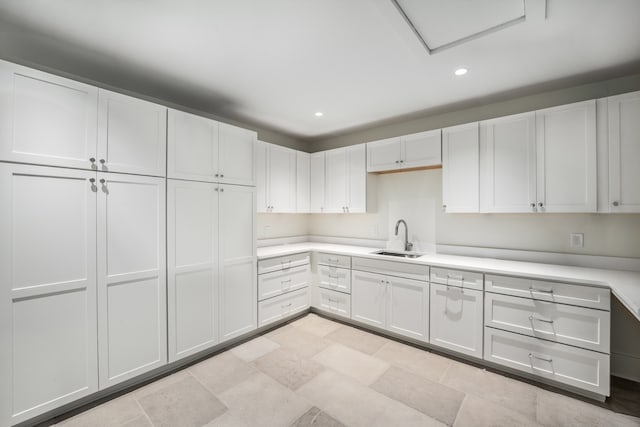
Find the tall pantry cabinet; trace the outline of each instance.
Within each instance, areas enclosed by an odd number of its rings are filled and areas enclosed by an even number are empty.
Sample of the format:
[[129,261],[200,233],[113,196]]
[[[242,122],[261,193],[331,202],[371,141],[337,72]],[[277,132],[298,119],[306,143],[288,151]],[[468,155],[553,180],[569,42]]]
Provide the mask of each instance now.
[[168,322],[169,360],[175,361],[257,328],[257,270],[255,236],[256,190],[253,164],[257,135],[253,132],[175,110],[169,110],[168,137],[169,160],[167,218],[168,242]]
[[[255,328],[256,322],[255,197],[253,161],[256,133],[172,110],[167,124],[167,107],[5,62],[0,61],[0,425],[14,425],[122,382]],[[167,236],[170,266],[167,285]],[[231,222],[220,227],[219,219]]]

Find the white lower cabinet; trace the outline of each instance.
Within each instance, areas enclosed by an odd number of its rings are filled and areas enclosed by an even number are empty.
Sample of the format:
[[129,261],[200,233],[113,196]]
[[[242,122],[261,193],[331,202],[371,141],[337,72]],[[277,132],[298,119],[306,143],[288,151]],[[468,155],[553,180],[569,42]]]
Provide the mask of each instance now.
[[352,274],[351,287],[352,285],[351,319],[424,341],[428,341],[429,319],[429,283],[421,281],[353,270]]
[[220,253],[219,264],[220,271],[219,278],[219,338],[222,342],[253,330],[257,327],[257,270],[256,247],[256,188],[237,185],[219,185],[219,249]]
[[310,268],[309,264],[292,268],[288,268],[278,271],[262,274],[258,276],[258,300],[260,301],[292,291],[299,289],[309,287]]
[[539,339],[486,327],[485,332],[484,359],[488,361],[537,376],[565,384],[603,396],[609,396],[610,378],[610,355]]
[[309,288],[305,288],[290,292],[259,302],[258,307],[258,326],[261,327],[303,311],[309,308]]
[[215,345],[218,341],[218,199],[218,184],[168,179],[167,204],[168,314],[168,347],[169,361],[175,361]]
[[482,359],[483,353],[483,291],[439,284],[431,282],[430,287],[430,343],[444,348]]
[[165,201],[165,179],[130,175],[98,173],[98,336],[100,389],[106,388],[167,363],[165,223],[166,206]]
[[610,343],[610,312],[586,308],[491,293],[486,293],[485,300],[486,326],[497,328],[505,330],[602,352],[609,353]]
[[351,317],[351,296],[352,295],[323,288],[316,288],[315,307],[325,311],[340,316],[347,317],[347,318]]
[[318,275],[318,286],[337,291],[347,293],[351,293],[351,270],[347,268],[343,268],[326,265],[318,265],[317,269]]
[[386,325],[386,292],[387,286],[385,276],[379,274],[357,271],[352,271],[352,296],[351,319],[383,329]]
[[96,311],[96,201],[95,172],[0,163],[0,237],[0,311],[0,426],[13,425],[97,391],[98,387]]

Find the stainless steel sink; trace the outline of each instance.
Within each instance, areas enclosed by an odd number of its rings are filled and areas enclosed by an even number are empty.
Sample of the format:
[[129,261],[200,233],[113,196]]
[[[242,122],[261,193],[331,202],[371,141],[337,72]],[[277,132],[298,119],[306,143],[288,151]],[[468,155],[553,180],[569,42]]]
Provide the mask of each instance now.
[[417,258],[423,255],[424,254],[418,253],[408,252],[392,251],[384,250],[380,250],[372,253],[386,256],[390,256],[404,258]]

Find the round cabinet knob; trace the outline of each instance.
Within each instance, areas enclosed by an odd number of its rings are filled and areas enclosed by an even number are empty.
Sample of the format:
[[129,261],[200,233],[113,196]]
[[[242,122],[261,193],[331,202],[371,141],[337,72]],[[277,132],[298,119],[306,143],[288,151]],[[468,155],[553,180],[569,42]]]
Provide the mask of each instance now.
[[223,178],[224,176],[224,174],[220,174],[220,177]]
[[541,202],[539,202],[538,205],[539,207],[543,207],[545,205]]
[[100,159],[99,162],[104,165],[106,163],[105,159]]
[[224,192],[224,188],[220,188],[220,192]]
[[215,177],[219,177],[219,174],[217,173],[216,172]]
[[531,205],[531,208],[535,208],[536,204],[535,206],[535,203],[531,203],[530,207]]
[[443,203],[442,207],[443,211],[446,211],[447,205],[444,205]]
[[396,165],[397,164],[401,162],[398,160],[395,161]]
[[101,179],[98,181],[102,184],[105,184],[106,182],[106,180],[105,179]]
[[92,157],[88,160],[92,163],[95,163],[96,159],[93,157]]
[[91,178],[89,179],[90,183],[93,183],[91,184],[95,183],[96,179],[95,181],[95,178]]
[[618,201],[615,201],[611,204],[615,207],[618,207],[619,206],[619,202]]
[[404,160],[400,160],[400,163],[404,163]]

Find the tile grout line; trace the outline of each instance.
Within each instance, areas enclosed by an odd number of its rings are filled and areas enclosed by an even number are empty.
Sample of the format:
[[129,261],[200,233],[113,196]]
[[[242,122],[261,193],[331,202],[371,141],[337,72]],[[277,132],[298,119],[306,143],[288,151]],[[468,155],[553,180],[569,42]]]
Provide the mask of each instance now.
[[[135,401],[138,406],[141,410],[143,415],[149,422],[152,427],[155,427],[155,425],[140,403],[137,398],[134,398]],[[131,420],[128,421],[133,421],[135,418]]]

